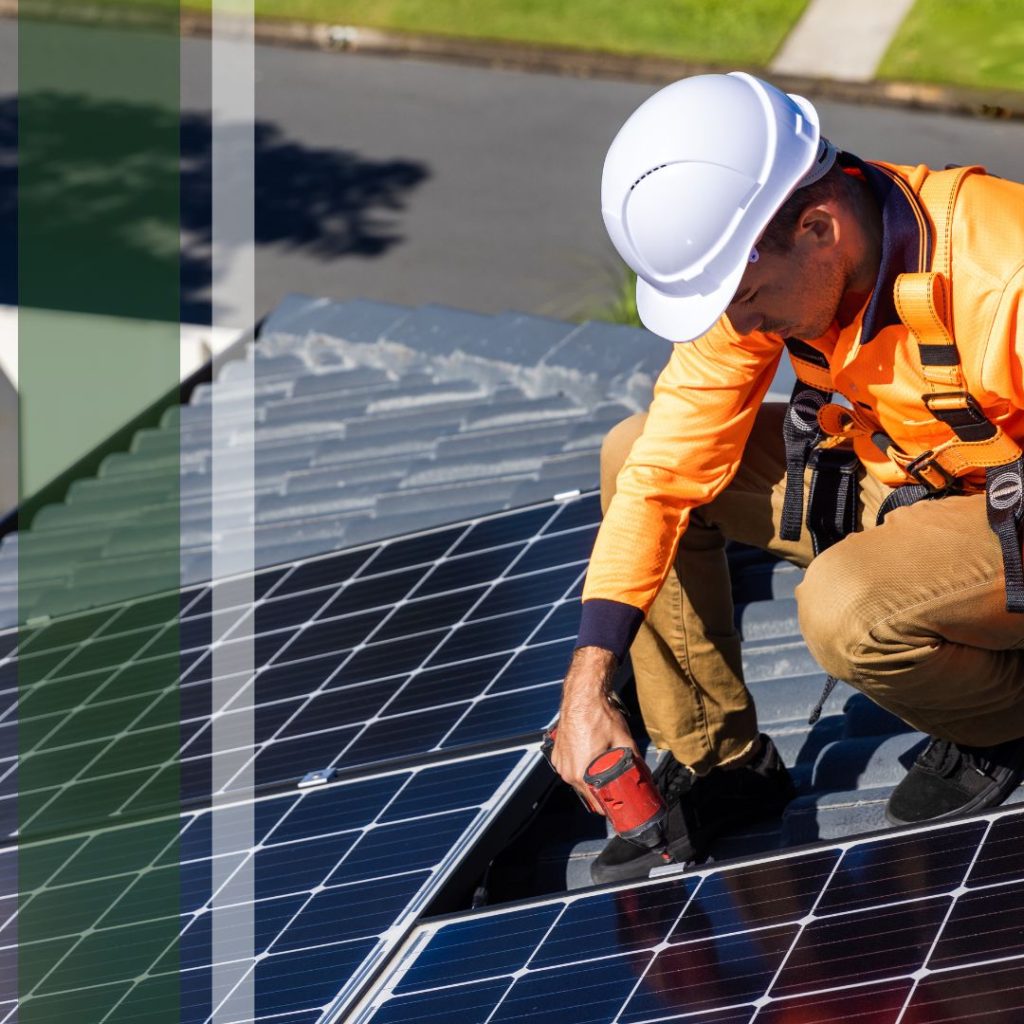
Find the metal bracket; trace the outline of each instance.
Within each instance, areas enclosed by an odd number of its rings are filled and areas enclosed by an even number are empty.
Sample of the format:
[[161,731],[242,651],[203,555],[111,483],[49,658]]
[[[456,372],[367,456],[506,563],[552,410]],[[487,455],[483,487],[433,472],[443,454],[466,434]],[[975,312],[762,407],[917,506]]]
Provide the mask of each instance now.
[[337,773],[337,770],[333,768],[316,770],[308,773],[301,778],[297,785],[301,789],[311,788],[325,784],[331,781]]

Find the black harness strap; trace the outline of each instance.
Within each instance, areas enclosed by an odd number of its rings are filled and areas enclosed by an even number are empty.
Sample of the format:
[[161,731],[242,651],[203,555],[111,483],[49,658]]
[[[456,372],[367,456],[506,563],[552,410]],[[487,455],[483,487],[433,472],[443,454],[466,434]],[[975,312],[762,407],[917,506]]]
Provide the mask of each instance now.
[[1006,608],[1008,612],[1024,613],[1024,569],[1020,533],[1020,527],[1024,514],[1024,457],[1008,465],[988,468],[986,472],[986,488],[987,514],[990,527],[999,539],[1003,558],[1006,592]]
[[897,508],[910,506],[921,500],[936,496],[935,492],[922,485],[912,484],[907,484],[896,488],[886,497],[880,506],[876,519],[876,525],[880,525],[891,511]]
[[[794,541],[800,540],[804,518],[804,474],[813,449],[824,437],[818,423],[818,411],[832,400],[832,392],[797,380],[791,396],[783,428],[786,466],[786,483],[780,527],[780,539]],[[812,364],[828,375],[829,365],[825,356],[799,339],[785,338],[786,347],[794,359]]]
[[857,483],[860,462],[854,451],[849,447],[815,448],[810,456],[810,464],[813,468],[808,504],[807,524],[811,537],[815,556],[839,541],[855,530],[858,494]]

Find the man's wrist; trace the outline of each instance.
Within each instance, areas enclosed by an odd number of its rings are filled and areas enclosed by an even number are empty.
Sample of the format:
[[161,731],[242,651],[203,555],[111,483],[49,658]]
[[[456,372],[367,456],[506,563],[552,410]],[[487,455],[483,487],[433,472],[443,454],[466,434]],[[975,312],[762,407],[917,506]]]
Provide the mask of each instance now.
[[608,698],[612,695],[612,682],[619,663],[614,653],[607,649],[595,646],[586,646],[575,649],[565,681],[564,690],[565,694],[573,694],[583,691],[601,695]]

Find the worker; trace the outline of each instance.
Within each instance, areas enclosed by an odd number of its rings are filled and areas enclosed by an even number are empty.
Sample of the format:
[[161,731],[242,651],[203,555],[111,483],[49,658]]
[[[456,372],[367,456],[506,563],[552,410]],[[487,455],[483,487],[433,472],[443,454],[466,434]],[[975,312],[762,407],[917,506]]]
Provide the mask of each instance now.
[[[586,578],[577,646],[565,680],[553,764],[564,779],[582,792],[587,763],[606,748],[635,744],[611,696],[612,675],[630,651],[644,725],[662,754],[655,776],[669,806],[668,841],[677,861],[701,859],[716,836],[781,812],[794,793],[789,774],[770,738],[760,732],[754,703],[744,682],[725,552],[726,539],[762,548],[807,570],[796,594],[802,636],[830,680],[844,680],[931,738],[886,805],[890,822],[917,823],[977,811],[1005,800],[1024,773],[1024,592],[1020,532],[1024,500],[1024,305],[1024,186],[969,168],[942,170],[866,162],[822,137],[814,105],[745,73],[691,77],[658,91],[629,117],[607,152],[602,185],[603,221],[620,255],[637,274],[637,311],[649,330],[675,343],[649,409],[612,429],[600,456],[603,517]],[[597,882],[647,875],[658,856],[613,837],[592,867]],[[789,404],[763,402],[786,350],[799,380]]]

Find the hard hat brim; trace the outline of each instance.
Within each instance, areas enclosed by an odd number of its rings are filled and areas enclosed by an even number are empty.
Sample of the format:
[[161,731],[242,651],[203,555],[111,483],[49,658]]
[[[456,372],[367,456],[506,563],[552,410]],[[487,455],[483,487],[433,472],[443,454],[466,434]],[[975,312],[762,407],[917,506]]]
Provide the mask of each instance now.
[[653,333],[673,342],[684,342],[691,341],[705,334],[721,316],[738,289],[747,264],[743,262],[714,291],[704,295],[678,296],[669,296],[658,290],[641,278],[637,279],[636,297],[638,314],[645,327]]

